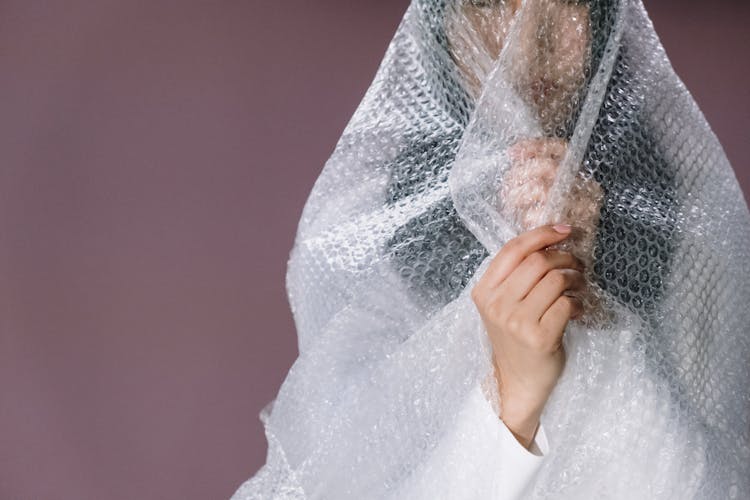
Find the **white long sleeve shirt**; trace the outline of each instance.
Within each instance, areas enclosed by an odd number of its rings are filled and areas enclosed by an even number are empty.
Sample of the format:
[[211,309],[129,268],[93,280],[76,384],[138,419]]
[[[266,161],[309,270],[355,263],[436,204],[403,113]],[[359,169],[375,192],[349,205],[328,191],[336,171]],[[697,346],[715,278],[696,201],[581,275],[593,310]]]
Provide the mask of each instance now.
[[442,439],[426,463],[422,465],[401,493],[398,498],[422,499],[479,500],[517,500],[527,486],[532,482],[537,471],[542,464],[549,447],[543,426],[540,422],[533,444],[527,449],[521,444],[495,412],[478,384],[470,393],[458,416],[456,424]]

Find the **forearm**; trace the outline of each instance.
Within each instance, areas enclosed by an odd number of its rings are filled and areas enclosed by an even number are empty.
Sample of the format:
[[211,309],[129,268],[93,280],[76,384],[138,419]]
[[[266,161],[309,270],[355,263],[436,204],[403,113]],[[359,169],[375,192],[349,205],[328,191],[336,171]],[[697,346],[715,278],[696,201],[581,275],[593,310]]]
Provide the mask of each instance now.
[[[523,447],[529,449],[534,440],[538,428],[543,407],[537,408],[533,405],[523,404],[519,401],[513,401],[508,398],[503,399],[501,395],[501,409],[500,418]],[[505,394],[501,387],[500,372],[499,367],[493,357],[497,384],[499,394]]]

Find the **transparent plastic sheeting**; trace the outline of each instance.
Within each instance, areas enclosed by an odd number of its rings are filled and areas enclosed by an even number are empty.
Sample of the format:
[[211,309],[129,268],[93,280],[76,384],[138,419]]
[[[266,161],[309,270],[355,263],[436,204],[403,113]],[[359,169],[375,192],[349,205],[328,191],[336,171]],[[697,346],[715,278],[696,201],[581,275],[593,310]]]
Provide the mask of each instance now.
[[[269,446],[266,464],[237,490],[232,499],[397,499],[412,491],[422,466],[451,429],[472,388],[480,385],[496,412],[502,408],[494,378],[492,348],[470,292],[496,252],[518,233],[548,222],[568,222],[580,228],[560,246],[587,262],[586,314],[568,323],[564,337],[567,365],[541,416],[551,447],[525,497],[539,499],[750,498],[749,380],[750,376],[750,220],[747,205],[726,155],[689,92],[674,72],[640,0],[560,1],[413,0],[398,28],[374,80],[314,186],[302,214],[288,266],[287,286],[298,333],[299,354],[274,400],[260,412]],[[493,473],[508,465],[497,462],[469,477],[452,476],[450,464],[434,474],[434,481],[458,492],[464,485],[476,499],[491,498],[502,489]]]

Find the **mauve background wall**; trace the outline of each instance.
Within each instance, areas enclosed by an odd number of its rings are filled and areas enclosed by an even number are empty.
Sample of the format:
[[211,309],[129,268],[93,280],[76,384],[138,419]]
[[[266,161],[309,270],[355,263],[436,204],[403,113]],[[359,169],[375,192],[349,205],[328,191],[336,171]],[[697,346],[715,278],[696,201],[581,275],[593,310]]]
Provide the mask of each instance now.
[[[164,1],[109,0],[52,2],[5,0],[0,4],[0,449],[0,499],[225,499],[264,462],[266,445],[257,413],[275,394],[296,356],[296,337],[284,290],[285,266],[301,209],[314,181],[370,81],[407,4],[406,0]],[[740,1],[648,0],[649,10],[675,67],[697,99],[724,146],[747,193],[750,188],[748,130],[750,126],[749,3]]]

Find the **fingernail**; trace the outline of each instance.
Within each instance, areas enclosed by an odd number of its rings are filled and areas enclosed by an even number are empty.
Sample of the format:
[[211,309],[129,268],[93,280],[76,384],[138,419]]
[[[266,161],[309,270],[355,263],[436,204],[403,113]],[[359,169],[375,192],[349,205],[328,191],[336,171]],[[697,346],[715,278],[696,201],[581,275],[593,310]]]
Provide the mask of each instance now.
[[554,230],[560,233],[570,233],[573,227],[569,224],[558,224],[553,226]]

